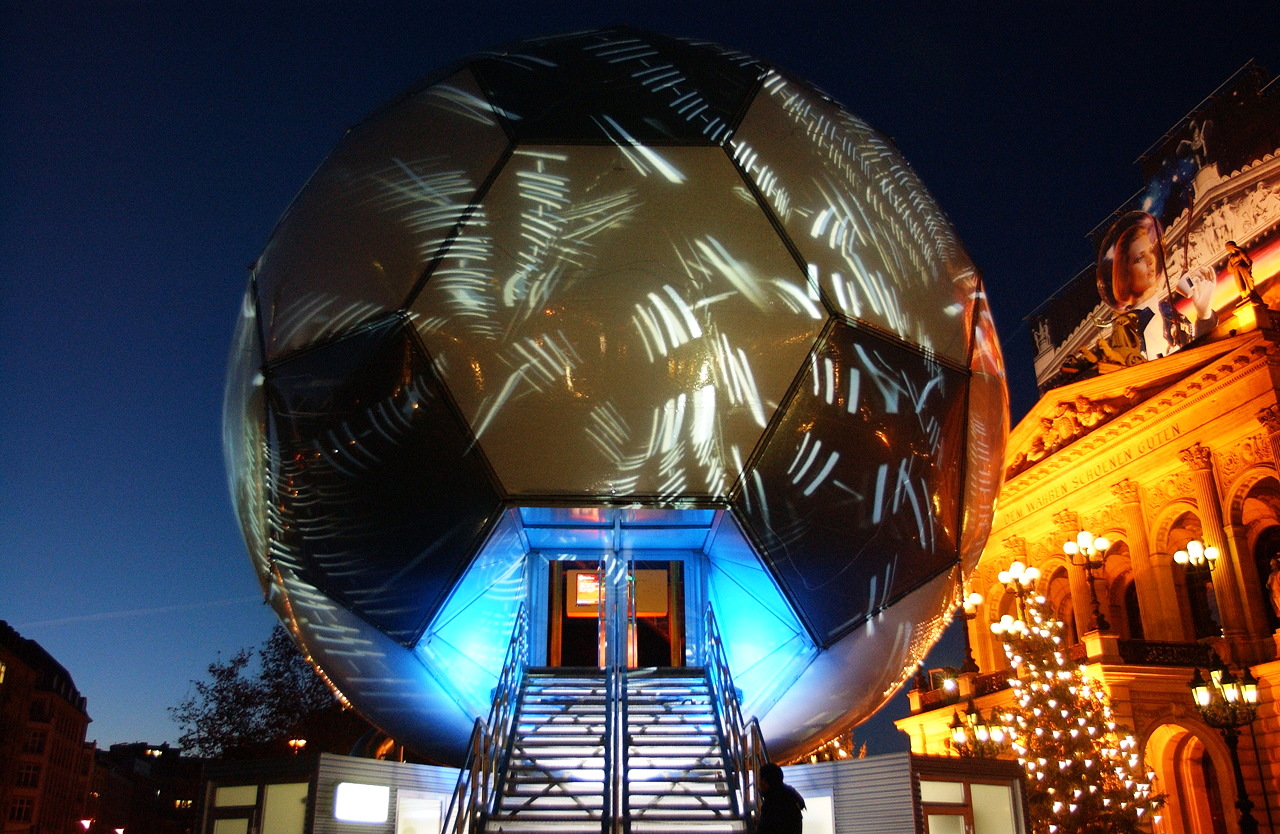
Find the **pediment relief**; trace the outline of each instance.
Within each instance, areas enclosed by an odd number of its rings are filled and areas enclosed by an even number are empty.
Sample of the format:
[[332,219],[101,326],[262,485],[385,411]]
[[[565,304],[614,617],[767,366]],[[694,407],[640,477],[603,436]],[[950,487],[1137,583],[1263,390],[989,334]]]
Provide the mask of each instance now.
[[[1240,368],[1260,358],[1261,334],[1256,331],[1131,367],[1109,375],[1053,389],[1042,398],[1011,432],[1006,450],[1006,480],[1012,479],[1135,409],[1140,404],[1153,399],[1166,406],[1195,392],[1220,379],[1223,373]],[[1143,419],[1151,409],[1146,409],[1137,419]]]

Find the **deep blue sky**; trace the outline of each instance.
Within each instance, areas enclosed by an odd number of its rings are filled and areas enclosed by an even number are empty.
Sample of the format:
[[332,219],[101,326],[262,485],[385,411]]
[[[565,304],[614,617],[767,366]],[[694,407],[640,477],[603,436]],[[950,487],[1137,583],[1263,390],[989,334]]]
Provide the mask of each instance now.
[[[715,40],[748,51],[820,86],[895,140],[953,220],[986,279],[1011,368],[1016,416],[1035,399],[1025,315],[1091,259],[1084,235],[1140,187],[1134,159],[1249,58],[1280,71],[1280,4],[1192,4],[1010,3],[957,12],[958,3],[568,2],[558,4],[263,2],[57,2],[0,0],[0,558],[0,617],[43,644],[72,673],[95,718],[88,735],[101,743],[176,740],[167,712],[212,659],[265,639],[274,620],[262,603],[229,506],[220,449],[220,402],[227,345],[247,273],[277,218],[343,130],[440,65],[506,40],[617,23]],[[959,663],[953,647],[935,660]],[[889,749],[873,736],[872,753]]]

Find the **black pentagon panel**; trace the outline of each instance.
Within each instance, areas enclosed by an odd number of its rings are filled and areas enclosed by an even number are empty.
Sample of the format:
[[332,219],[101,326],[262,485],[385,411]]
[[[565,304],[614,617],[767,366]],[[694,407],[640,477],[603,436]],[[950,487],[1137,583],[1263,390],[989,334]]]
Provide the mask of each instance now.
[[798,387],[733,502],[735,510],[762,547],[771,568],[822,646],[829,645],[882,608],[956,563],[961,474],[956,458],[963,453],[967,375],[843,322],[836,323],[812,356]]
[[347,605],[401,643],[412,643],[446,595],[498,510],[499,499],[477,450],[446,401],[428,361],[408,327],[397,316],[277,364],[267,371],[268,396],[274,418],[272,437],[277,468],[272,491],[279,516],[277,558],[290,562],[305,580]]
[[710,44],[685,41],[624,27],[541,40],[524,41],[475,58],[470,66],[485,88],[496,109],[504,116],[517,143],[719,144],[729,136],[766,68],[753,58]]

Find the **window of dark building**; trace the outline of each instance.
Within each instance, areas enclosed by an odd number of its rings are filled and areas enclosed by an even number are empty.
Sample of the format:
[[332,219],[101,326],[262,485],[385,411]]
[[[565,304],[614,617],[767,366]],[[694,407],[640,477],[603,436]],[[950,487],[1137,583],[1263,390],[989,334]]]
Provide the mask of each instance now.
[[28,735],[22,749],[22,752],[32,754],[40,754],[44,753],[47,738],[47,734],[45,730],[31,730]]
[[26,823],[31,821],[34,809],[34,800],[27,797],[18,797],[13,800],[10,805],[8,815],[8,822]]
[[40,765],[37,763],[24,763],[19,765],[15,780],[16,787],[28,787],[35,788],[39,786]]

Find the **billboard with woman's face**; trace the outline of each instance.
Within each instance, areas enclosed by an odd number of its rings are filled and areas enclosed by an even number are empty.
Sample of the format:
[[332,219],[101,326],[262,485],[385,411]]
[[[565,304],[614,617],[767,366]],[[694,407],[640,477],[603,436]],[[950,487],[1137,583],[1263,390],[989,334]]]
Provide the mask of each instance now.
[[[1096,264],[1096,277],[1099,297],[1116,313],[1133,313],[1123,320],[1130,329],[1128,333],[1114,335],[1135,344],[1146,359],[1166,356],[1213,327],[1213,310],[1192,304],[1190,318],[1180,300],[1205,291],[1199,283],[1174,286],[1170,283],[1163,241],[1164,233],[1159,220],[1145,211],[1130,211],[1120,216],[1103,237]],[[1211,279],[1206,289],[1211,297],[1214,283]]]
[[1146,187],[1093,234],[1096,261],[1029,317],[1036,351],[1036,375],[1042,391],[1085,377],[1168,355],[1213,332],[1221,321],[1223,333],[1254,326],[1248,304],[1280,307],[1280,86],[1255,67],[1246,67],[1170,132],[1140,160]]

